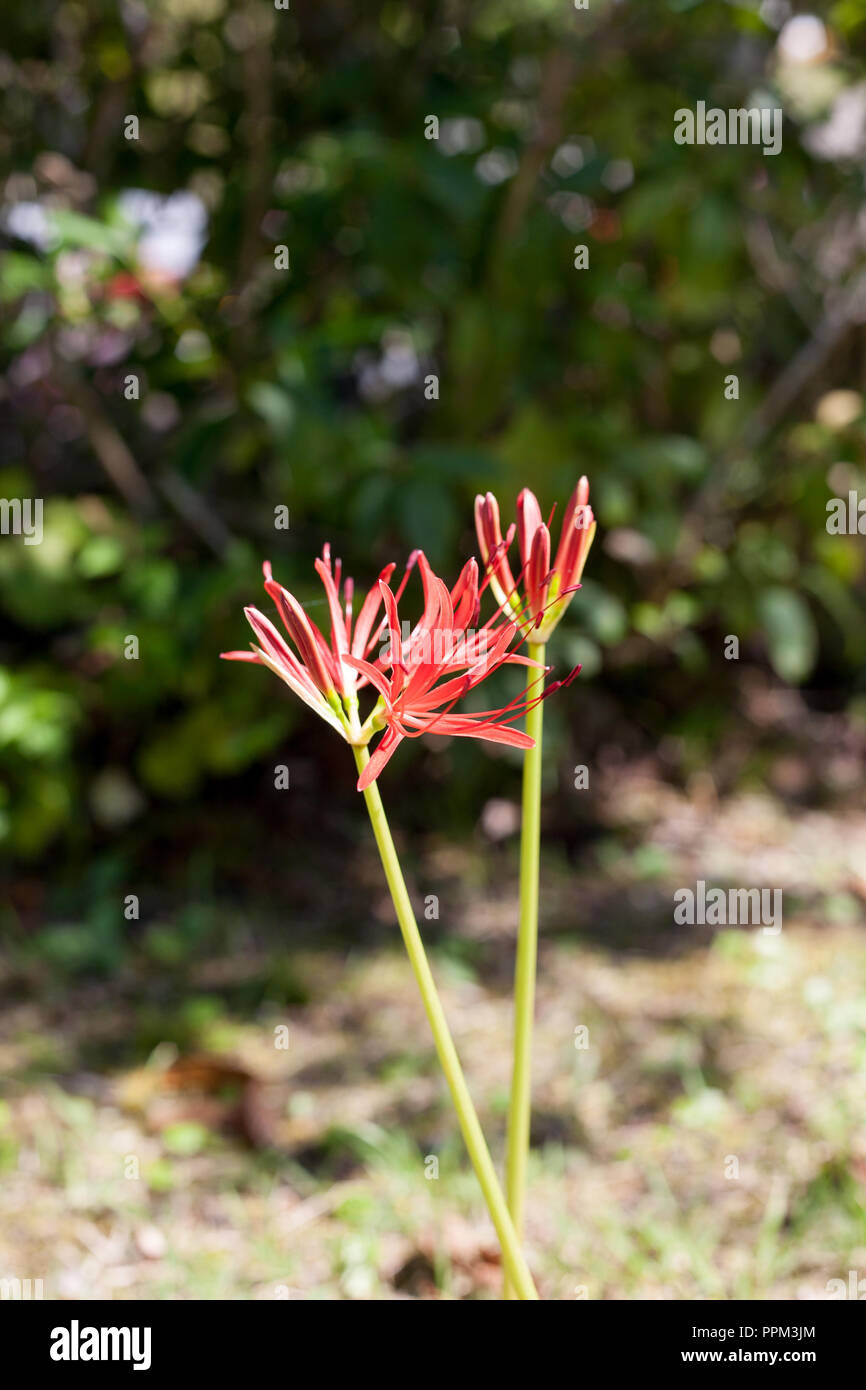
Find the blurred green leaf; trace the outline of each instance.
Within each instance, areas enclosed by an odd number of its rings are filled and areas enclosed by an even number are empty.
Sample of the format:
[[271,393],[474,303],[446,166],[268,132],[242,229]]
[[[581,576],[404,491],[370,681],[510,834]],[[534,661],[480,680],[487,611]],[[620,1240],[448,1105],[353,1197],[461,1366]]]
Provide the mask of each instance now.
[[770,659],[777,673],[784,681],[794,684],[802,682],[812,671],[817,653],[817,634],[811,611],[802,597],[793,590],[773,586],[760,595],[758,607],[767,640]]

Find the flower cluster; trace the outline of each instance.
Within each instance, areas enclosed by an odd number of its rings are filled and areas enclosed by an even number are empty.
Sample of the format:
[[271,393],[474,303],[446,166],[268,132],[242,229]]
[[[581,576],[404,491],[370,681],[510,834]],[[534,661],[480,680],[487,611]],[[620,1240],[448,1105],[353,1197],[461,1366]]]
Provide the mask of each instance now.
[[[429,733],[482,739],[523,749],[533,746],[532,739],[512,725],[537,701],[572,679],[577,671],[543,689],[547,668],[519,650],[524,642],[541,643],[560,619],[578,583],[595,528],[585,479],[581,479],[569,506],[555,563],[550,566],[550,537],[533,494],[525,489],[518,500],[518,522],[502,540],[497,501],[490,493],[476,501],[476,517],[484,574],[474,559],[468,560],[452,590],[434,572],[422,550],[413,552],[397,590],[390,587],[396,565],[388,564],[365,597],[355,618],[353,581],[342,577],[341,561],[332,562],[328,544],[314,564],[326,595],[331,632],[328,639],[295,597],[273,578],[269,562],[264,564],[265,591],[275,606],[283,631],[255,607],[244,609],[256,639],[249,651],[223,652],[224,659],[248,661],[268,667],[351,745],[364,748],[378,733],[382,735],[358,781],[361,791],[378,777],[403,739]],[[503,707],[454,713],[457,703],[503,665],[538,667],[538,680]],[[423,611],[414,627],[401,619],[399,607],[409,576],[416,566],[422,579]],[[506,554],[516,529],[520,540],[522,591],[513,578]],[[492,616],[479,628],[482,593],[488,584],[498,604]],[[359,693],[368,688],[376,698],[362,722],[359,710]]]
[[[543,521],[538,501],[530,489],[523,489],[518,498],[516,527],[512,524],[504,540],[501,532],[498,502],[492,493],[477,497],[475,504],[476,529],[481,556],[490,573],[491,587],[500,603],[531,619],[533,643],[544,644],[561,619],[580,583],[583,570],[595,533],[596,525],[589,499],[589,483],[585,476],[580,478],[565,511],[559,545],[552,565],[550,529]],[[513,577],[507,555],[516,528],[518,536],[523,597]]]

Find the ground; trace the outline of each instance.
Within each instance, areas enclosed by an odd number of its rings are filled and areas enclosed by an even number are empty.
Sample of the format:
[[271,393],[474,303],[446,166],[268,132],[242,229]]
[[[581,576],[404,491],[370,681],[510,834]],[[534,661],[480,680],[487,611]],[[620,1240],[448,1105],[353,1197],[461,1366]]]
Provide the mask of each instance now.
[[[545,1299],[821,1299],[829,1282],[866,1269],[866,937],[861,930],[866,817],[787,809],[757,793],[719,799],[664,789],[634,775],[617,789],[617,835],[594,842],[576,864],[554,851],[545,858],[527,1252]],[[378,926],[357,945],[313,943],[289,921],[261,934],[239,910],[223,908],[209,946],[170,963],[158,934],[110,980],[76,975],[63,984],[27,955],[7,961],[2,987],[0,1142],[0,1276],[42,1279],[45,1298],[359,1299],[497,1297],[501,1278],[496,1243],[458,1137],[424,1017],[385,899],[373,886],[371,914]],[[431,882],[440,891],[441,920],[422,921],[449,1020],[497,1162],[501,1161],[509,1069],[510,975],[514,922],[514,843],[508,840],[480,855],[496,875],[479,870],[479,846],[426,845],[413,864],[413,893],[420,904]],[[674,927],[671,893],[699,876],[718,884],[781,886],[785,902],[783,929]],[[363,849],[355,869],[360,882],[377,884],[376,861]],[[640,848],[627,850],[629,826],[639,833]]]

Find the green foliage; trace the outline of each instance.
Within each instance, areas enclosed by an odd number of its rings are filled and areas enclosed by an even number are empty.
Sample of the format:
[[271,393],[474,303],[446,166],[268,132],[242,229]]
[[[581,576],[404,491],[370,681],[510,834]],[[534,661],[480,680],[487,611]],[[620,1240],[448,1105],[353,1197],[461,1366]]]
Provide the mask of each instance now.
[[[718,691],[736,677],[721,653],[727,633],[741,637],[742,659],[770,667],[778,679],[862,696],[866,638],[862,541],[825,532],[827,498],[863,484],[864,414],[820,409],[831,387],[857,387],[862,375],[854,337],[843,334],[771,416],[766,406],[855,269],[849,238],[862,198],[857,160],[817,157],[807,144],[839,93],[859,82],[860,7],[831,5],[836,47],[810,68],[781,65],[764,9],[706,4],[561,5],[494,0],[457,16],[436,3],[240,9],[221,0],[161,1],[131,13],[109,4],[24,7],[8,17],[7,123],[0,146],[15,168],[5,192],[2,341],[12,387],[3,401],[4,497],[45,497],[43,543],[0,537],[0,603],[8,625],[0,650],[0,844],[30,863],[64,848],[82,857],[179,805],[206,818],[215,788],[306,736],[307,718],[264,673],[220,666],[218,653],[247,643],[242,605],[261,601],[258,564],[267,557],[302,599],[322,600],[310,564],[327,538],[361,584],[419,544],[451,576],[471,548],[473,493],[494,488],[509,516],[519,487],[533,485],[546,514],[588,472],[600,535],[554,661],[582,661],[584,699],[600,681],[616,697],[645,690],[641,726],[654,744],[670,729],[669,682],[710,736]],[[673,143],[673,112],[683,104],[749,105],[760,91],[785,105],[784,147],[774,158],[751,146],[691,147]],[[128,190],[194,194],[206,219],[202,245],[180,272],[155,269]],[[35,245],[7,215],[16,203],[45,219]],[[574,245],[588,245],[589,271],[573,269]],[[139,139],[124,138],[124,113],[138,113]],[[290,508],[290,530],[274,529],[274,508]],[[427,115],[439,116],[440,140],[424,139]],[[482,784],[486,770],[463,760],[460,772]],[[290,270],[275,269],[276,246],[289,247]],[[739,376],[739,399],[724,398],[727,374]],[[141,646],[137,661],[123,652],[130,633]]]

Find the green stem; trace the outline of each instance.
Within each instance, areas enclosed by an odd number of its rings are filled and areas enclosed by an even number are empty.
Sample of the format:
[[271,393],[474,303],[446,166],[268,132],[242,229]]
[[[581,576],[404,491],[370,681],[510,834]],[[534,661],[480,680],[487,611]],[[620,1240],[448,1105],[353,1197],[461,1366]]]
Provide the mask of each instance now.
[[[437,1053],[450,1090],[462,1134],[498,1236],[510,1285],[520,1300],[537,1300],[538,1296],[518,1241],[481,1127],[469,1093],[427,958],[406,887],[378,788],[374,781],[363,793],[404,941],[432,1031]],[[354,751],[359,773],[369,760],[368,749],[355,747]]]
[[[513,1065],[509,1110],[506,1167],[506,1189],[509,1208],[519,1240],[523,1239],[526,1175],[530,1133],[532,1044],[537,951],[543,713],[543,703],[539,700],[526,714],[526,732],[534,741],[534,747],[526,750],[523,769],[520,862],[520,912],[515,972]],[[545,645],[529,643],[528,656],[543,666],[545,661]],[[537,667],[527,667],[527,689],[538,680]],[[514,1290],[506,1270],[505,1299],[514,1298]]]

